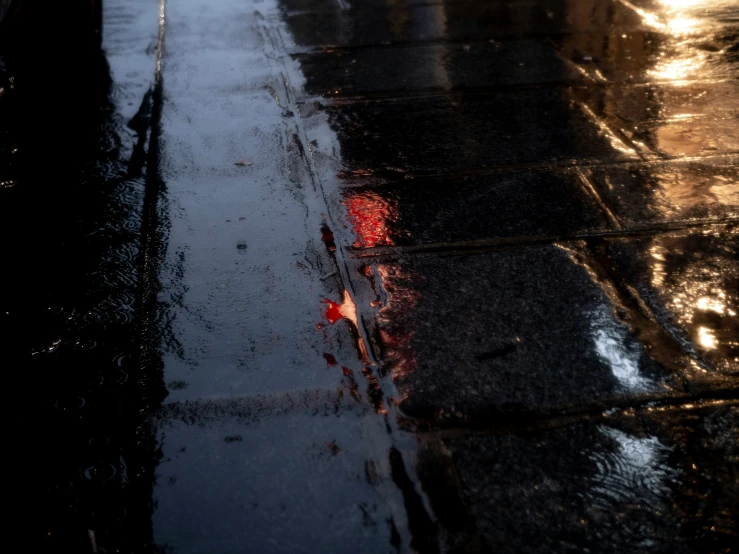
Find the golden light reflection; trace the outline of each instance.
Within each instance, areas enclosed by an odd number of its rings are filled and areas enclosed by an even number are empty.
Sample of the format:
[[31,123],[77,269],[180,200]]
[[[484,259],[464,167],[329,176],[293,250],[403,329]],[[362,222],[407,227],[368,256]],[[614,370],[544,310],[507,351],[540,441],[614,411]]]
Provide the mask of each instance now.
[[675,10],[690,8],[705,3],[706,0],[659,0],[660,4],[661,4],[668,8]]
[[[724,33],[726,22],[715,14],[737,6],[735,1],[681,0],[660,0],[655,12],[659,14],[665,26],[658,31],[666,37],[660,53],[652,68],[647,68],[645,73],[651,80],[668,84],[671,89],[665,89],[665,97],[661,99],[658,114],[661,118],[661,124],[655,128],[654,142],[662,153],[672,156],[692,156],[734,147],[735,127],[733,123],[731,95],[737,89],[731,85],[733,72],[730,60],[724,58],[732,41],[727,42]],[[713,89],[711,95],[704,90],[702,94],[675,94],[675,88],[708,81],[713,83],[724,82],[728,95],[724,95]],[[698,86],[691,86],[689,91],[700,90]],[[717,190],[720,195],[725,190]]]
[[[690,219],[702,206],[723,206],[727,208],[735,207],[739,210],[739,180],[735,180],[727,175],[711,174],[711,170],[701,166],[694,167],[683,166],[677,171],[656,171],[649,183],[653,183],[656,204],[665,216]],[[671,141],[669,135],[666,130],[658,133],[658,137],[662,138],[665,147],[674,145],[673,152],[679,151],[683,152],[687,149],[686,142],[691,137],[680,136],[671,140],[677,141],[680,137],[683,142],[679,145]],[[696,151],[700,151],[701,145],[696,142]],[[721,171],[727,171],[724,167]]]
[[[733,310],[729,309],[726,304],[726,292],[719,289],[711,289],[709,283],[691,282],[685,282],[683,290],[675,295],[672,299],[672,306],[678,311],[680,320],[685,324],[693,323],[696,311],[705,312],[713,312],[722,315],[726,314],[733,315]],[[660,268],[662,276],[659,282],[664,284],[664,269]],[[653,284],[656,284],[653,278]]]
[[697,32],[700,23],[698,20],[691,18],[678,17],[669,20],[666,26],[667,29],[674,34],[687,34],[693,32]]
[[711,5],[705,0],[660,0],[664,13],[654,13],[643,9],[625,0],[618,0],[638,14],[646,25],[674,38],[662,53],[662,58],[647,74],[653,79],[669,81],[673,84],[679,85],[689,78],[699,76],[701,70],[709,57],[708,53],[696,48],[692,36],[697,35],[706,36],[707,20],[699,18],[704,6]]
[[664,282],[666,275],[664,265],[665,260],[664,249],[659,246],[652,246],[650,250],[651,257],[656,261],[652,263],[651,270],[652,268],[651,281],[652,286],[656,288],[661,288]]
[[719,298],[703,297],[699,298],[696,303],[696,307],[700,310],[707,311],[711,311],[715,312],[719,314],[725,314],[726,308],[722,300],[726,297],[725,292],[719,290],[718,295]]
[[693,50],[678,50],[678,56],[684,57],[667,58],[659,62],[651,69],[647,71],[647,75],[658,80],[670,81],[676,85],[686,83],[689,77],[697,75],[698,71],[704,64],[707,54]]
[[734,245],[739,244],[737,231],[722,232],[705,228],[702,233],[686,232],[679,235],[655,237],[649,250],[650,283],[659,298],[658,304],[665,307],[672,325],[683,330],[685,338],[690,337],[698,355],[712,370],[734,373],[739,371],[739,295],[739,253]]
[[[602,69],[606,79],[619,83],[631,82],[649,85],[639,90],[618,86],[606,91],[598,103],[587,102],[597,117],[592,119],[620,129],[619,137],[628,137],[628,146],[677,157],[702,155],[708,152],[734,150],[737,146],[733,100],[736,90],[735,69],[727,56],[733,42],[725,37],[731,31],[721,13],[736,5],[736,1],[687,0],[683,1],[653,0],[649,3],[635,0],[615,0],[622,6],[614,13],[606,12],[596,0],[571,0],[569,9],[580,32],[562,42],[560,52],[569,59],[587,76],[594,81],[602,80],[595,74]],[[596,17],[600,24],[634,26],[634,19],[641,20],[640,28],[629,34],[619,30],[606,37],[592,38],[586,31]]]
[[629,8],[638,14],[646,25],[660,29],[664,28],[665,24],[660,21],[659,17],[655,14],[647,11],[635,5],[627,0],[618,0],[620,3]]
[[703,348],[711,350],[716,348],[717,344],[716,338],[713,330],[706,327],[700,327],[698,330],[698,342]]
[[723,176],[715,176],[713,184],[710,187],[710,192],[720,204],[727,206],[739,206],[739,180],[737,181],[730,180]]

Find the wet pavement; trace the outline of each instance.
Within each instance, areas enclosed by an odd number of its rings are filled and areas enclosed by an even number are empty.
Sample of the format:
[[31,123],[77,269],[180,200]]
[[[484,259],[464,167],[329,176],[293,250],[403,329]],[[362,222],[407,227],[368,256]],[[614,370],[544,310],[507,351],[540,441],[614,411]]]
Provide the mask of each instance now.
[[29,484],[12,500],[27,538],[42,551],[216,553],[267,552],[737,552],[739,540],[739,7],[736,1],[672,0],[370,0],[354,3],[343,0],[106,0],[103,51],[77,85],[61,86],[68,71],[46,76],[24,71],[10,52],[0,100],[0,216],[5,264],[0,302],[11,386],[16,474]]

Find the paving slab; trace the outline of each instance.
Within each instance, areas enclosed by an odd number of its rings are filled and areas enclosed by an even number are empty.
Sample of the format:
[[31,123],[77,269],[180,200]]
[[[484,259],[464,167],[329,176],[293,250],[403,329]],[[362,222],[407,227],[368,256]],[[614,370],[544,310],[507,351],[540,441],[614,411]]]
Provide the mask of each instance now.
[[[245,15],[239,2],[224,4],[216,17],[202,1],[192,0],[169,8],[167,15],[169,53],[162,65],[162,80],[168,97],[161,116],[162,141],[160,175],[168,194],[161,208],[161,225],[167,226],[167,241],[157,277],[162,286],[158,298],[164,307],[160,335],[163,350],[165,382],[179,384],[171,389],[171,401],[230,394],[236,395],[338,386],[342,378],[341,372],[327,371],[323,354],[329,352],[347,366],[356,361],[356,351],[349,355],[335,347],[342,332],[351,351],[351,340],[343,323],[322,330],[326,297],[340,303],[343,292],[333,283],[321,279],[336,270],[321,240],[321,216],[306,209],[307,198],[315,197],[307,165],[302,157],[293,117],[285,114],[284,89],[275,88],[281,81],[280,69],[266,58],[260,32],[262,19],[252,11]],[[210,32],[219,19],[228,21],[220,34]],[[210,37],[207,42],[193,41],[193,35]]]
[[161,108],[158,177],[165,195],[159,199],[157,225],[167,232],[155,268],[158,308],[155,341],[169,395],[153,418],[153,432],[162,451],[154,490],[153,545],[179,553],[296,552],[387,552],[408,536],[401,491],[393,486],[387,451],[390,444],[386,426],[370,393],[356,325],[340,308],[351,299],[339,280],[335,254],[325,232],[325,206],[314,184],[287,82],[284,61],[272,56],[258,2],[246,10],[242,1],[220,2],[216,10],[208,1],[191,0],[166,7],[167,47],[159,77],[166,99]]
[[155,542],[162,549],[184,554],[229,553],[252,551],[268,552],[387,553],[396,551],[391,542],[392,513],[377,495],[375,472],[382,472],[383,459],[375,463],[367,449],[371,434],[363,409],[356,410],[354,400],[331,391],[307,391],[273,397],[231,397],[168,404],[157,416],[156,425],[161,437],[161,460],[156,473],[153,521]]
[[[500,42],[483,42],[472,44],[438,44],[367,48],[359,50],[337,50],[332,52],[298,55],[296,58],[307,78],[305,89],[309,94],[330,97],[350,95],[385,94],[437,90],[456,90],[480,87],[493,87],[550,83],[571,84],[581,82],[584,76],[560,59],[545,39],[519,39]],[[389,67],[382,62],[391,57],[395,62]]]
[[697,83],[678,85],[618,86],[601,89],[591,89],[578,94],[596,115],[647,156],[656,155],[663,158],[699,157],[739,151],[739,136],[736,130],[736,123],[739,112],[733,100],[738,90],[736,81],[724,83]]
[[469,1],[453,2],[409,2],[399,5],[382,2],[355,2],[346,10],[335,9],[330,3],[300,3],[303,9],[285,12],[283,32],[287,48],[313,48],[323,45],[353,47],[370,45],[436,41],[467,42],[492,40],[496,41],[507,38],[563,34],[599,30],[603,32],[639,28],[644,23],[638,13],[618,2],[601,2],[596,6],[561,6],[554,4],[547,5],[533,0],[478,2]]
[[[340,186],[330,198],[330,205],[337,217],[346,215],[348,233],[346,242],[357,248],[381,246],[403,246],[505,238],[558,237],[613,230],[612,224],[593,198],[586,192],[576,172],[529,171],[525,172],[503,172],[485,176],[430,179],[413,179],[377,186]],[[353,183],[356,179],[348,179],[342,182]]]
[[[568,425],[558,428],[499,435],[477,435],[445,439],[441,449],[435,444],[419,464],[421,473],[436,476],[445,456],[452,459],[456,472],[446,473],[452,484],[461,488],[461,505],[473,523],[450,537],[451,548],[473,544],[476,538],[480,552],[621,552],[625,551],[686,553],[699,551],[732,552],[737,540],[737,501],[739,497],[739,460],[737,448],[739,413],[736,405],[719,405],[700,409],[650,410],[606,418],[602,421]],[[439,496],[436,502],[453,502],[447,497]],[[716,472],[703,469],[718,464]]]
[[393,378],[399,390],[400,407],[409,415],[434,419],[488,417],[517,412],[550,413],[578,409],[606,400],[629,399],[651,394],[663,395],[682,390],[672,374],[655,362],[629,329],[627,314],[612,303],[601,285],[594,281],[587,268],[572,261],[577,256],[560,247],[547,245],[473,255],[424,256],[366,263],[364,274],[382,280],[375,299],[369,294],[360,301],[381,303],[377,316],[376,340],[380,343],[385,369]]
[[[430,98],[403,99],[357,104],[337,104],[326,107],[332,129],[336,132],[343,165],[348,172],[381,167],[398,171],[434,173],[448,171],[478,169],[509,164],[544,163],[570,163],[576,160],[627,160],[636,158],[635,152],[611,137],[589,119],[588,114],[578,107],[563,89],[548,90],[522,90],[515,93],[496,92],[484,95],[453,95]],[[406,141],[409,129],[421,138],[417,141]],[[309,139],[318,139],[309,132]]]
[[739,159],[730,157],[697,159],[678,163],[639,164],[617,167],[599,168],[586,172],[600,196],[627,229],[631,229],[677,223],[690,224],[739,218]]
[[739,244],[736,226],[718,226],[713,228],[677,231],[645,237],[610,239],[606,242],[605,250],[620,274],[634,288],[659,320],[704,363],[693,375],[697,386],[737,386],[739,373],[739,290]]

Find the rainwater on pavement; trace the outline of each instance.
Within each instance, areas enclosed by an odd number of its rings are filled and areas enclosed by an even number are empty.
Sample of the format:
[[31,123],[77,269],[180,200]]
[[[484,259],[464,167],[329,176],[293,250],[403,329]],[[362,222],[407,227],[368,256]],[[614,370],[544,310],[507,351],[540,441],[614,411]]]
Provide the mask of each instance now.
[[0,200],[2,363],[9,378],[11,508],[28,551],[186,554],[355,553],[739,552],[739,2],[732,0],[104,0],[102,54],[69,58],[61,43],[48,47],[49,70],[28,70],[9,53],[0,70]]

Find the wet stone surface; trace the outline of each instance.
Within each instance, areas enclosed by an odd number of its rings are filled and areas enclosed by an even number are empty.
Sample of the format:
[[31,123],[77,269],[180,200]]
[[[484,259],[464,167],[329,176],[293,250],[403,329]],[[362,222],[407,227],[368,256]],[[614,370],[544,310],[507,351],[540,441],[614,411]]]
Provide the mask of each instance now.
[[570,253],[557,246],[539,246],[480,255],[427,257],[375,263],[369,270],[383,277],[383,289],[376,294],[384,300],[378,314],[377,332],[384,346],[385,371],[395,379],[404,413],[422,418],[492,416],[504,412],[551,412],[577,409],[601,400],[649,394],[667,394],[680,386],[670,373],[652,360],[619,317],[619,306],[613,305],[599,284],[594,281],[586,268],[574,262]]
[[[444,457],[450,457],[456,469],[461,498],[475,524],[450,535],[451,545],[473,544],[477,533],[490,551],[523,552],[694,552],[706,548],[716,552],[732,552],[738,535],[734,525],[739,479],[738,436],[739,412],[735,404],[699,409],[637,412],[606,418],[600,421],[567,425],[560,428],[507,435],[473,435],[445,440],[443,448],[431,444],[419,461],[420,474],[438,478],[436,466],[445,464]],[[449,503],[449,499],[432,495],[432,501]],[[717,471],[707,473],[704,468],[717,466]]]
[[[142,414],[165,387],[142,373],[136,355],[138,345],[135,310],[137,301],[145,167],[141,143],[145,125],[126,125],[140,111],[139,121],[147,118],[146,90],[151,86],[153,54],[145,52],[156,34],[156,7],[147,2],[110,3],[105,17],[107,57],[73,47],[74,28],[62,24],[70,14],[57,11],[53,24],[36,13],[30,25],[49,42],[59,40],[54,49],[40,53],[33,48],[0,50],[12,78],[12,89],[0,75],[0,215],[0,246],[3,252],[0,297],[1,366],[6,377],[10,471],[16,476],[9,485],[10,525],[26,544],[21,548],[38,552],[90,552],[89,533],[126,551],[139,551],[150,543],[150,482],[156,457]],[[83,67],[70,78],[71,59]],[[1,43],[9,36],[4,26],[0,32]],[[63,54],[57,45],[63,42],[69,50]]]
[[[331,206],[338,213],[345,212],[354,238],[352,245],[359,248],[393,245],[412,245],[529,236],[569,236],[612,229],[612,224],[590,195],[586,194],[575,172],[503,172],[481,177],[462,177],[442,179],[411,179],[379,186],[353,186],[342,188]],[[362,179],[344,179],[343,183],[351,184]]]
[[392,552],[390,519],[392,515],[385,504],[372,501],[374,484],[367,476],[365,451],[362,445],[370,431],[362,425],[362,409],[356,411],[356,402],[333,391],[328,393],[289,394],[270,398],[232,398],[167,404],[157,422],[161,433],[166,436],[162,461],[157,470],[155,500],[158,506],[154,516],[155,541],[178,553],[205,553],[240,552],[250,550],[295,552],[344,551],[342,544],[353,543],[352,552]]
[[739,136],[736,130],[736,121],[739,113],[733,100],[738,90],[735,82],[707,86],[702,84],[679,86],[668,85],[662,86],[615,87],[578,94],[593,111],[606,121],[627,141],[648,157],[677,158],[712,155],[739,151]]
[[[537,90],[508,93],[493,92],[484,96],[454,96],[378,102],[362,104],[337,105],[327,109],[331,123],[342,145],[342,160],[346,169],[352,171],[367,168],[390,168],[408,172],[436,173],[443,171],[465,170],[512,164],[557,162],[568,163],[575,159],[593,159],[605,161],[627,160],[635,157],[635,153],[619,144],[617,149],[573,102],[564,90]],[[407,141],[406,129],[411,129],[421,140]],[[354,128],[362,129],[361,133],[352,132]]]
[[467,0],[451,2],[409,2],[399,5],[373,1],[353,4],[346,10],[333,10],[330,2],[322,6],[315,2],[300,6],[286,3],[284,40],[288,48],[315,48],[325,45],[351,47],[384,44],[422,43],[435,41],[462,42],[488,41],[497,42],[512,38],[566,34],[586,25],[588,29],[611,31],[613,23],[608,18],[608,11],[615,22],[615,30],[640,28],[641,18],[633,11],[616,2],[603,2],[599,13],[593,13],[592,6],[585,6],[579,18],[574,16],[561,6],[530,0],[488,1],[483,3]]
[[605,243],[605,250],[620,274],[638,293],[661,322],[669,329],[705,364],[705,372],[698,372],[695,377],[698,382],[711,380],[711,376],[734,377],[728,382],[739,387],[739,330],[737,326],[739,269],[739,232],[735,226],[711,228],[664,233],[642,238],[610,239]]
[[[586,73],[595,81],[617,83],[662,83],[668,86],[688,84],[692,81],[731,80],[737,67],[736,48],[736,22],[709,30],[702,27],[690,29],[698,20],[684,17],[675,19],[676,24],[686,24],[685,32],[678,30],[672,36],[661,27],[648,24],[650,31],[610,31],[606,33],[587,32],[554,38],[555,46],[562,56],[582,66]],[[675,56],[670,56],[669,52],[676,52]]]
[[703,221],[716,221],[739,218],[739,172],[737,165],[739,158],[726,157],[691,161],[679,163],[660,163],[600,169],[589,172],[589,176],[604,202],[610,207],[627,229],[671,223],[693,223]]
[[20,490],[8,502],[24,524],[12,527],[27,551],[195,554],[395,552],[405,554],[509,552],[737,552],[738,260],[738,7],[735,0],[218,0],[104,0],[103,56],[77,56],[55,17],[65,7],[21,13],[22,26],[0,28],[0,241],[3,253],[0,366],[10,368],[12,471]]
[[[370,95],[439,90],[449,90],[549,83],[576,83],[582,79],[582,75],[559,58],[551,47],[543,40],[522,39],[502,42],[446,45],[424,45],[402,48],[370,48],[359,50],[338,51],[324,54],[298,55],[296,59],[309,78],[304,89],[311,94],[329,97],[339,95]],[[395,62],[389,68],[381,62],[391,55]],[[317,82],[310,80],[311,75],[317,76]]]

